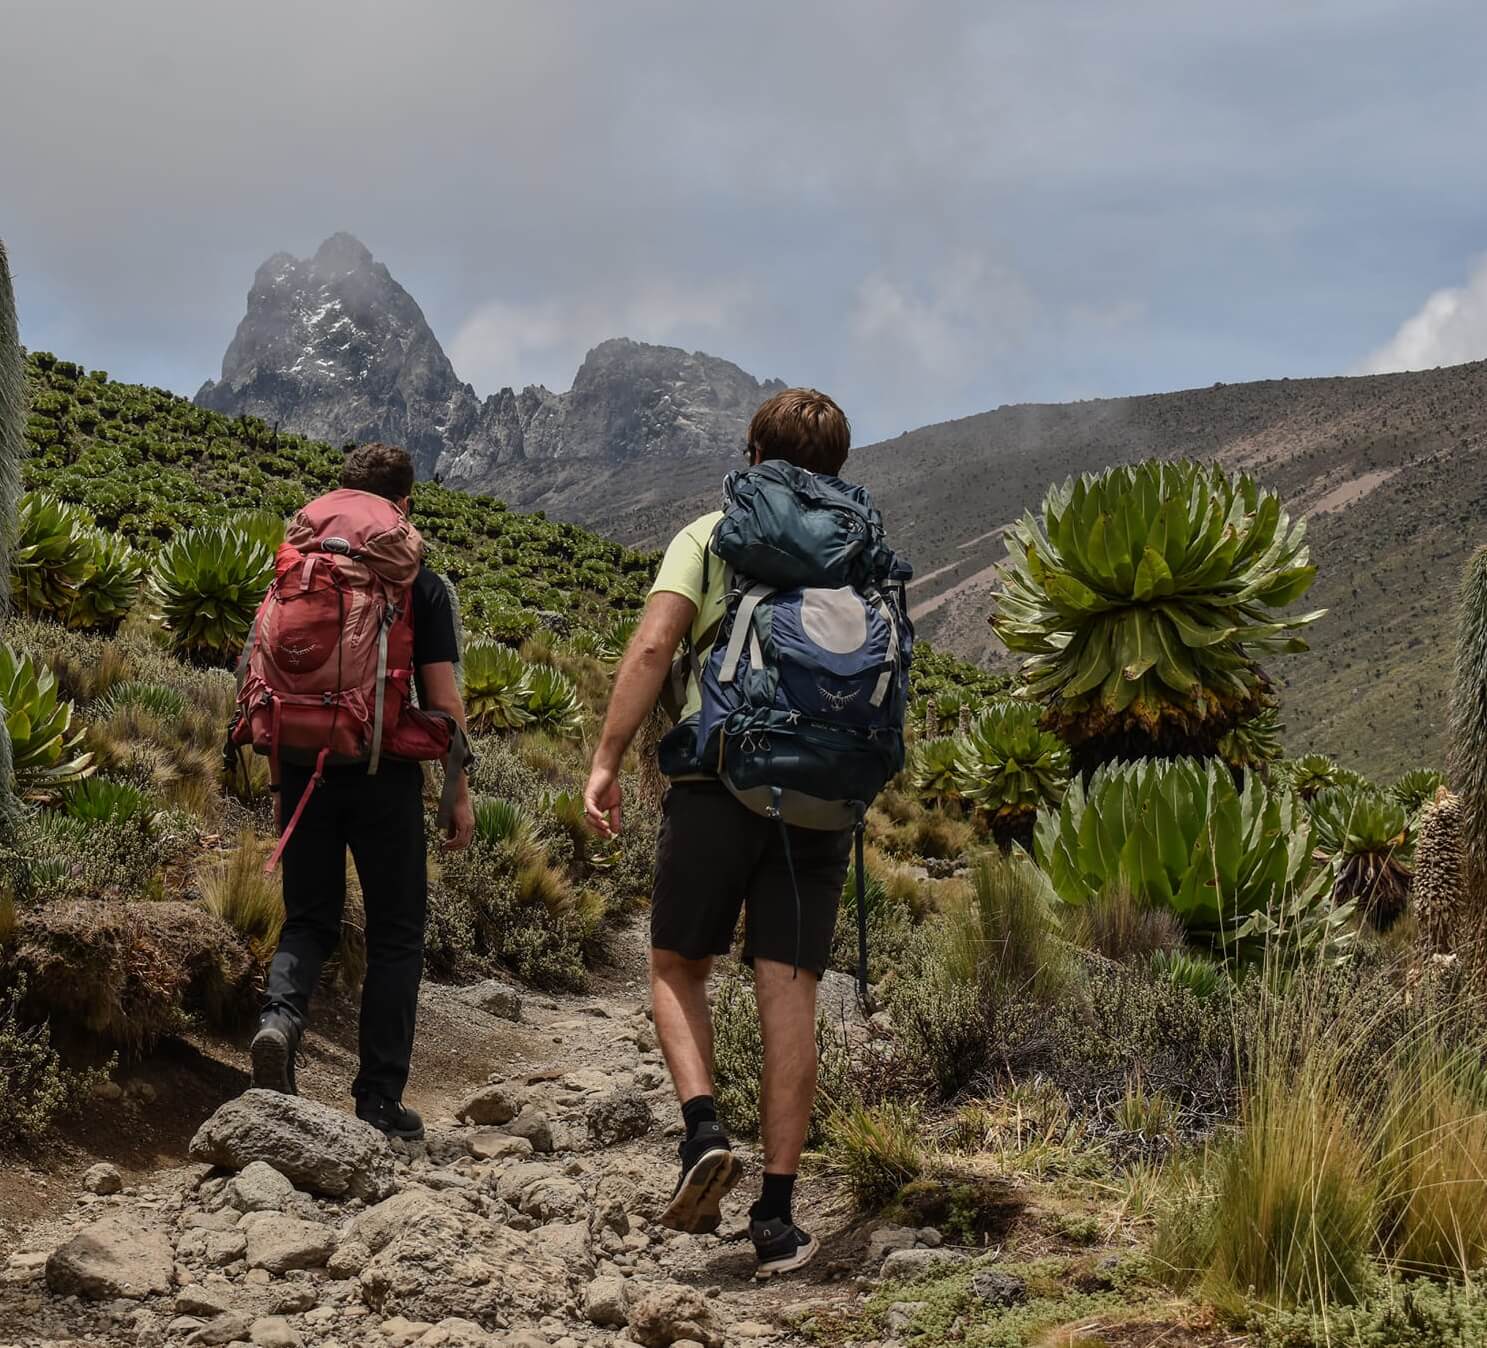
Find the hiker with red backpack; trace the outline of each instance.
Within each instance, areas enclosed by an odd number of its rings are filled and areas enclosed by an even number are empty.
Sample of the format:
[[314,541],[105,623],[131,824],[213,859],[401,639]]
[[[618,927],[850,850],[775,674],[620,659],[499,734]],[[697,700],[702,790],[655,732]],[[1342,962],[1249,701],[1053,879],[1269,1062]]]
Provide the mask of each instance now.
[[747,469],[728,476],[724,510],[701,518],[678,533],[666,552],[639,625],[620,664],[585,794],[586,813],[594,830],[612,837],[621,825],[620,764],[636,733],[664,693],[678,723],[660,744],[660,767],[670,778],[659,841],[651,917],[651,989],[656,1030],[681,1103],[680,1177],[661,1222],[672,1229],[702,1234],[719,1228],[721,1201],[742,1175],[714,1102],[712,1026],[705,988],[716,956],[729,953],[741,910],[745,918],[742,956],[753,968],[764,1050],[761,1109],[765,1175],[748,1223],[760,1279],[799,1268],[816,1254],[819,1242],[793,1221],[792,1192],[817,1089],[816,989],[828,962],[844,880],[856,842],[859,990],[867,991],[862,839],[866,807],[904,763],[903,725],[913,638],[904,597],[910,568],[885,546],[881,518],[863,489],[838,478],[850,448],[850,425],[836,402],[814,389],[790,389],[767,400],[750,421]]
[[422,1120],[401,1102],[409,1071],[422,966],[427,897],[422,761],[440,760],[445,770],[438,822],[450,850],[468,846],[475,828],[466,775],[469,752],[456,669],[460,650],[452,602],[443,580],[423,563],[423,542],[410,520],[415,467],[404,448],[368,443],[347,454],[339,489],[308,503],[288,524],[269,592],[260,608],[240,667],[238,705],[230,741],[268,757],[279,841],[268,868],[282,862],[285,921],[268,976],[265,1002],[250,1050],[253,1086],[295,1094],[295,1057],[323,962],[340,943],[348,848],[356,866],[366,916],[366,960],[359,1030],[360,1070],[353,1086],[357,1116],[395,1139],[422,1138]]

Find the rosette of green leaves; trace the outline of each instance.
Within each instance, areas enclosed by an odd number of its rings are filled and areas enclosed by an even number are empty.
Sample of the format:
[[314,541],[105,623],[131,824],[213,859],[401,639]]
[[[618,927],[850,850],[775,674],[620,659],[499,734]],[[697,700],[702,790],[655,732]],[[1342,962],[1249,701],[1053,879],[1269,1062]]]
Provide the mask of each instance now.
[[245,643],[256,610],[273,578],[274,557],[269,548],[231,524],[202,526],[175,537],[161,549],[150,572],[149,588],[157,619],[169,630],[173,650],[202,663],[227,663],[236,659]]
[[573,681],[561,672],[549,666],[539,665],[529,670],[530,695],[526,706],[534,725],[551,734],[563,737],[575,737],[581,729],[581,711],[576,687]]
[[962,740],[957,775],[960,796],[974,803],[991,816],[994,826],[1013,827],[1043,809],[1057,806],[1069,781],[1071,753],[1062,740],[1040,726],[1040,709],[1035,703],[1001,698],[982,711]]
[[1255,658],[1266,653],[1307,649],[1299,631],[1321,616],[1321,611],[1288,617],[1279,612],[1306,592],[1316,575],[1304,543],[1305,522],[1292,522],[1275,495],[1249,477],[1194,463],[1149,461],[1063,482],[1047,491],[1040,520],[1029,514],[1006,531],[1009,558],[992,625],[1009,649],[1028,654],[1022,673],[1029,692],[1052,703],[1052,727],[1072,743],[1135,732],[1161,744],[1210,752],[1222,734],[1263,705],[1266,685]]
[[40,798],[89,774],[92,755],[76,752],[83,739],[83,729],[72,730],[73,703],[59,696],[57,681],[51,670],[5,644],[0,644],[0,709],[11,744],[15,795]]
[[95,528],[86,512],[46,492],[32,491],[20,496],[16,518],[16,540],[11,556],[11,578],[14,600],[21,610],[32,615],[62,618],[69,612],[93,568]]
[[1338,902],[1357,901],[1362,912],[1380,929],[1386,929],[1403,913],[1408,899],[1411,875],[1409,864],[1413,848],[1405,806],[1372,786],[1351,784],[1323,789],[1309,803],[1317,849],[1327,860],[1333,873],[1333,896]]
[[1218,743],[1218,753],[1232,768],[1261,767],[1281,759],[1283,753],[1282,736],[1284,728],[1280,721],[1277,706],[1265,706],[1254,715],[1238,722]]
[[913,749],[910,765],[910,781],[916,793],[929,800],[944,801],[958,799],[960,794],[961,754],[965,743],[955,736],[919,741]]
[[112,631],[120,625],[137,599],[145,561],[122,536],[108,531],[94,529],[89,531],[91,543],[91,567],[66,614],[67,625],[76,628]]
[[1411,821],[1417,817],[1424,807],[1434,801],[1440,790],[1446,786],[1446,779],[1441,772],[1426,768],[1417,768],[1406,772],[1388,788],[1388,797],[1402,805]]
[[1284,760],[1276,765],[1274,773],[1277,779],[1283,781],[1303,800],[1309,801],[1321,790],[1336,785],[1343,770],[1328,756],[1317,753],[1310,753],[1294,759]]
[[1251,915],[1279,909],[1303,888],[1312,850],[1311,825],[1304,807],[1288,789],[1272,789],[1255,773],[1246,774],[1238,787],[1227,765],[1181,758],[1108,765],[1094,772],[1087,789],[1075,778],[1057,809],[1039,815],[1035,837],[1035,855],[1062,900],[1078,906],[1119,885],[1148,906],[1174,912],[1192,939],[1219,947],[1242,945],[1241,932]]
[[532,718],[528,705],[532,695],[531,669],[515,650],[488,640],[476,640],[465,647],[463,669],[467,715],[472,729],[482,732],[516,730],[528,725]]

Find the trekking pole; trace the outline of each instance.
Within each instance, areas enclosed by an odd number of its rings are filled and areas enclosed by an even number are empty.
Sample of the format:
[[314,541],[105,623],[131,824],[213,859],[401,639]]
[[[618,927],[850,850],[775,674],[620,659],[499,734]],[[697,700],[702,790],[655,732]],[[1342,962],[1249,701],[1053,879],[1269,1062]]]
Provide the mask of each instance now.
[[857,897],[857,928],[858,940],[857,985],[858,998],[865,1017],[868,1013],[868,929],[866,905],[865,866],[865,807],[859,804],[856,808],[857,820],[854,829],[854,837]]

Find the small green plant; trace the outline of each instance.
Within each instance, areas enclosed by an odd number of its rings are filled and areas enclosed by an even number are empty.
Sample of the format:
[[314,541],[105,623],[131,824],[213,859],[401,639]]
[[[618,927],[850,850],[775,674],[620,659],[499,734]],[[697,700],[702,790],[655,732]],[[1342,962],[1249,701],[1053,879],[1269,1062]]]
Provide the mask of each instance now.
[[572,680],[556,669],[543,665],[530,668],[528,674],[530,690],[527,707],[532,723],[552,735],[563,737],[576,737],[581,729],[581,712],[576,688]]
[[1333,760],[1325,755],[1312,753],[1293,760],[1286,760],[1276,765],[1275,773],[1278,780],[1289,786],[1303,801],[1310,801],[1320,790],[1337,785],[1341,770]]
[[77,752],[84,731],[72,729],[73,703],[60,697],[56,678],[50,670],[9,646],[0,643],[0,705],[10,742],[15,793],[23,797],[40,798],[71,782],[84,778],[90,770],[91,755]]
[[1211,960],[1188,950],[1155,950],[1151,956],[1151,968],[1156,975],[1176,987],[1184,988],[1200,1001],[1205,1001],[1214,996],[1224,983],[1225,975],[1223,968]]
[[77,1110],[91,1097],[95,1085],[106,1079],[114,1062],[93,1070],[75,1071],[67,1068],[52,1045],[48,1024],[29,1022],[20,1014],[27,995],[27,981],[22,974],[8,991],[0,995],[0,1143],[35,1145],[43,1140],[58,1117]]
[[529,724],[533,718],[529,706],[532,695],[531,671],[515,650],[491,641],[471,642],[464,652],[464,676],[467,713],[472,729],[482,733],[517,730]]
[[1002,699],[992,703],[975,719],[960,748],[957,779],[960,795],[986,812],[998,839],[1031,842],[1033,820],[1040,809],[1056,808],[1063,795],[1070,772],[1069,751],[1062,741],[1040,727],[1040,707],[1024,700]]
[[148,580],[156,617],[168,630],[173,649],[179,654],[202,663],[223,665],[237,659],[247,638],[255,612],[273,576],[274,556],[268,547],[229,524],[201,526],[176,536],[158,552]]
[[640,614],[631,614],[616,618],[598,634],[595,653],[601,659],[610,663],[617,663],[624,653],[639,626]]
[[186,699],[183,693],[164,684],[128,679],[115,684],[90,710],[90,717],[95,721],[105,721],[124,709],[139,709],[165,721],[172,721],[181,717],[186,710]]
[[954,801],[960,799],[964,742],[953,736],[922,740],[915,746],[910,766],[910,778],[914,791],[923,798],[932,801]]
[[129,783],[95,776],[66,786],[62,793],[62,808],[71,817],[88,824],[111,823],[126,823],[137,820],[147,824],[153,812],[151,803],[143,792]]
[[1443,774],[1435,770],[1426,768],[1416,768],[1406,772],[1388,788],[1388,796],[1403,807],[1412,824],[1425,806],[1434,801],[1438,794],[1447,784]]
[[495,797],[483,796],[476,799],[474,806],[476,837],[484,846],[493,847],[503,846],[524,847],[532,843],[534,835],[533,823],[529,815],[518,805]]
[[1263,706],[1254,716],[1243,719],[1218,741],[1218,755],[1234,769],[1262,768],[1282,758],[1284,726],[1280,723],[1278,707],[1271,705]]
[[825,1118],[823,1160],[827,1170],[845,1181],[860,1211],[876,1211],[892,1199],[903,1186],[920,1177],[927,1165],[919,1139],[922,1123],[916,1106],[898,1101],[888,1101],[876,1106],[852,1104],[836,1108]]
[[1408,863],[1412,847],[1405,806],[1370,787],[1336,786],[1321,789],[1309,803],[1317,847],[1328,859],[1334,870],[1333,896],[1336,903],[1356,902],[1363,913],[1381,930],[1385,930],[1404,913],[1409,896],[1410,874]]

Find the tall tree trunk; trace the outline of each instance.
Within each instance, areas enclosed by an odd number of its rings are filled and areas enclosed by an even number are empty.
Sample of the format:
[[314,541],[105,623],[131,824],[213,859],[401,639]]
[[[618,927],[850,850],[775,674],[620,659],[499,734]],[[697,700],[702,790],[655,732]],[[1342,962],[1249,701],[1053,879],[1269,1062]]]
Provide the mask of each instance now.
[[1487,546],[1474,553],[1464,574],[1460,592],[1454,677],[1451,701],[1447,777],[1460,798],[1460,847],[1463,894],[1458,910],[1467,929],[1456,934],[1456,947],[1472,951],[1479,961],[1487,947]]

